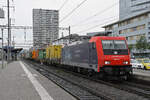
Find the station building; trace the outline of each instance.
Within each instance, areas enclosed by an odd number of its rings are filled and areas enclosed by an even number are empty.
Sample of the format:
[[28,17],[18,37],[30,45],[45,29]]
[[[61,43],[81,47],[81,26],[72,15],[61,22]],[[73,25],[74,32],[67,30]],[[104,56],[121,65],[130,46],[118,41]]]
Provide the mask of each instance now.
[[103,27],[104,29],[105,27],[105,31],[109,31],[113,32],[111,34],[111,36],[122,36],[126,37],[126,38],[128,42],[128,44],[136,44],[136,41],[140,39],[141,36],[145,36],[148,42],[150,42],[150,11],[149,11],[142,13],[122,20],[120,20],[114,23],[112,23]]
[[148,42],[150,42],[150,0],[119,0],[119,21],[112,23],[103,27],[104,29],[105,27],[105,31],[110,31],[112,32],[111,36],[123,36],[127,38],[128,44],[136,44],[136,41],[140,39],[141,36],[145,36]]
[[[129,44],[135,45],[137,41],[138,40],[142,37],[140,36],[145,36],[148,43],[149,41],[150,43],[150,0],[119,0],[119,20],[113,23],[103,26],[104,29],[105,27],[105,31],[111,31],[111,34],[108,35],[113,36],[121,36],[126,37],[128,44],[131,45]],[[134,50],[132,50],[132,53],[135,53],[141,55],[142,52],[143,54],[144,55],[149,55],[150,58],[150,50],[141,51],[137,50],[134,47]]]

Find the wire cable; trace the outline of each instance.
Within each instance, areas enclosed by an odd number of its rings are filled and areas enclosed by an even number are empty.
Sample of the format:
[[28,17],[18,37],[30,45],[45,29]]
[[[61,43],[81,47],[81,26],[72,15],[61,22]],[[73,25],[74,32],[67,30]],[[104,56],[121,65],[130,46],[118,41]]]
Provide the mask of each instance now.
[[85,26],[91,24],[93,24],[94,22],[94,24],[98,22],[110,19],[115,18],[117,18],[117,16],[111,16],[113,17],[104,18],[99,20],[95,20],[91,22],[86,23],[78,25],[79,26],[72,26],[72,28],[80,27],[81,26]]
[[66,19],[67,18],[80,7],[88,0],[85,0],[83,1],[78,5],[70,12],[64,17],[60,20],[60,23]]
[[60,12],[62,9],[65,5],[65,3],[66,5],[69,0],[65,0],[61,7],[59,9]]
[[95,17],[109,10],[114,7],[118,4],[120,3],[118,2],[117,2],[112,5],[100,11],[93,15],[89,17],[84,20],[83,20],[76,24],[70,26],[73,27],[74,27],[78,25],[79,24],[86,22],[91,19],[93,19],[93,17]]
[[94,26],[81,31],[74,33],[75,34],[82,33],[87,31],[101,26],[111,21],[118,20],[116,19],[112,19],[114,20],[110,20],[106,22],[98,24]]

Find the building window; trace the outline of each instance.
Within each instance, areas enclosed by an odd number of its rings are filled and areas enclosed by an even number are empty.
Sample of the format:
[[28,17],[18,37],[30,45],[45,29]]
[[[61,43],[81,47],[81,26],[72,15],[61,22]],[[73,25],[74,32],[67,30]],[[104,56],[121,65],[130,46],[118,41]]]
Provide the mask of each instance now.
[[139,35],[137,35],[136,38],[136,40],[140,40],[141,36]]
[[130,36],[129,35],[128,40],[132,41],[130,40],[138,40],[143,36],[145,36],[145,34],[140,35]]
[[138,30],[145,29],[145,25],[141,25],[136,27],[137,29]]
[[120,29],[119,34],[122,34],[124,32],[121,30]]
[[130,40],[134,40],[134,36],[130,36],[129,39]]
[[119,26],[124,26],[135,22],[143,20],[149,17],[148,16],[147,14],[139,16],[138,16],[134,18],[129,19],[125,21],[119,23]]
[[131,0],[132,2],[137,0]]

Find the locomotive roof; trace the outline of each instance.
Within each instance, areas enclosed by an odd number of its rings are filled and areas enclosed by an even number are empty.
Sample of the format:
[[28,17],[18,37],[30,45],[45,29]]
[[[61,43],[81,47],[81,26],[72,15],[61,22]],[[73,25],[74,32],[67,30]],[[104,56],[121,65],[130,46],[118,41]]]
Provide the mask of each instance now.
[[118,37],[106,36],[96,36],[91,38],[95,38],[106,39],[125,39],[125,37]]
[[94,36],[96,37],[92,37],[90,40],[90,42],[93,42],[101,39],[104,40],[125,40],[127,38],[123,37],[117,37],[105,36]]

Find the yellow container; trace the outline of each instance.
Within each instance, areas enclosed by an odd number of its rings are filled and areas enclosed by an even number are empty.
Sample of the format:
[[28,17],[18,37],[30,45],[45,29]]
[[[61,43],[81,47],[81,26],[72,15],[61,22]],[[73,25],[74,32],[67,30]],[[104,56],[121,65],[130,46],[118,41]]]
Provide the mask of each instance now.
[[51,54],[52,56],[51,51],[51,46],[49,46],[49,59],[51,59]]
[[60,45],[58,46],[57,59],[61,59],[62,47],[62,45]]
[[52,46],[49,47],[49,50],[46,51],[50,53],[48,54],[51,56],[49,56],[51,61],[52,59],[54,61],[55,60],[56,61],[61,59],[61,52],[62,46],[60,45],[54,45]]
[[54,57],[55,61],[57,58],[58,50],[58,46],[54,46]]
[[54,46],[50,46],[50,51],[49,49],[50,55],[50,56],[51,61],[54,57]]
[[55,44],[53,50],[54,48],[54,53],[53,51],[54,55],[53,58],[55,61],[57,54],[57,46]]
[[46,59],[49,59],[50,57],[50,52],[49,54],[50,50],[49,51],[50,47],[49,45],[46,49]]

